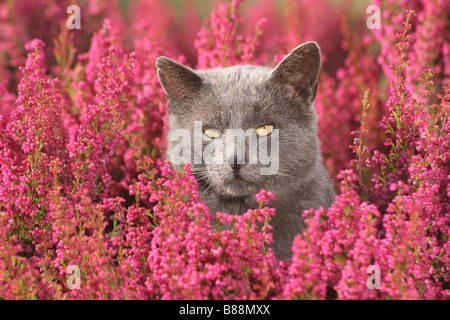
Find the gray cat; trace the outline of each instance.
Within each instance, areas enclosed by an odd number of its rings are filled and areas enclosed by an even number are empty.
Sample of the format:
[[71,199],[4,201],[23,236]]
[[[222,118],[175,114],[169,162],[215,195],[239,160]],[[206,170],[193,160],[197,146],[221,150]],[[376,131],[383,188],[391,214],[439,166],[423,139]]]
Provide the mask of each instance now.
[[[273,192],[277,199],[271,201],[270,206],[276,208],[276,217],[272,219],[274,252],[279,259],[288,260],[292,255],[291,249],[294,237],[307,227],[301,215],[304,209],[328,207],[333,203],[335,194],[328,175],[323,165],[317,133],[317,114],[314,108],[314,102],[317,92],[321,61],[320,49],[315,42],[308,42],[296,48],[281,61],[275,69],[258,66],[235,66],[221,69],[193,70],[165,57],[158,57],[157,62],[158,76],[167,96],[169,108],[169,138],[176,130],[190,133],[191,141],[187,162],[195,163],[194,159],[213,139],[222,141],[228,129],[258,132],[258,139],[266,138],[268,146],[272,147],[273,143],[268,139],[275,128],[279,134],[278,150],[270,151],[271,156],[279,155],[276,174],[261,174],[262,163],[248,163],[250,139],[245,140],[244,164],[235,157],[230,161],[228,154],[216,152],[212,154],[225,158],[222,164],[201,162],[192,165],[193,172],[199,184],[199,194],[212,213],[219,211],[231,214],[241,214],[258,206],[254,196],[262,189]],[[175,141],[168,140],[168,159],[177,170],[183,166],[174,156]],[[202,134],[201,147],[195,147],[195,123],[201,123]]]

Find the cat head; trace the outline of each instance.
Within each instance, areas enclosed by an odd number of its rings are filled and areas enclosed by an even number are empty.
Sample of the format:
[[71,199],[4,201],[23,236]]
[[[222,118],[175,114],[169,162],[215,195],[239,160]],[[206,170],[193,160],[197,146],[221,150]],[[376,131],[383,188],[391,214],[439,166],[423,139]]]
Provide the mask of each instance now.
[[[229,200],[252,197],[262,189],[273,191],[275,195],[295,190],[311,177],[319,160],[319,142],[317,136],[317,114],[314,108],[314,102],[317,92],[321,61],[320,49],[315,42],[308,42],[296,48],[283,59],[274,69],[258,66],[237,66],[207,70],[194,70],[165,57],[157,58],[158,77],[168,99],[169,112],[168,159],[177,170],[186,162],[190,162],[200,187],[214,193],[219,197]],[[243,133],[245,138],[239,141]]]

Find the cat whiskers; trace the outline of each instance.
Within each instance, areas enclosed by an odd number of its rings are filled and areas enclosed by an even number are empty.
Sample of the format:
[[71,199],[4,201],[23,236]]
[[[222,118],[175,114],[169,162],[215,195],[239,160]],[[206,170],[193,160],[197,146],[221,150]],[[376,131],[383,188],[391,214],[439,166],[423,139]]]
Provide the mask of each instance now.
[[212,189],[212,185],[209,183],[207,174],[200,168],[192,168],[192,174],[196,179],[199,184],[199,185],[206,186],[206,190],[202,191],[206,193],[211,187]]

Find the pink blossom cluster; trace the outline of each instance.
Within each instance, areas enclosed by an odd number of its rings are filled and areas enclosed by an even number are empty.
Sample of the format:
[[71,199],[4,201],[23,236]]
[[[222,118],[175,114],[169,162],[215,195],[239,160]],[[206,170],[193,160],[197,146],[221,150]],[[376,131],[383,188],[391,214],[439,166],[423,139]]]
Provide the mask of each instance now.
[[[165,299],[265,299],[275,296],[281,289],[280,264],[274,256],[271,248],[266,249],[264,245],[270,245],[272,240],[269,222],[275,211],[262,205],[269,202],[264,190],[256,197],[262,201],[258,210],[250,210],[241,216],[234,216],[223,213],[216,213],[214,217],[200,200],[196,190],[196,179],[192,176],[188,165],[182,175],[175,173],[168,167],[163,168],[162,177],[155,183],[161,187],[151,193],[152,200],[158,203],[153,209],[157,225],[152,234],[151,248],[147,260],[152,276],[146,283],[151,295]],[[163,179],[169,175],[175,175],[176,179],[169,180]],[[230,229],[220,230],[227,224],[233,225]],[[212,224],[218,231],[213,231]]]
[[267,19],[263,18],[256,23],[255,32],[253,36],[247,36],[238,33],[239,27],[244,21],[239,14],[239,7],[243,0],[233,0],[226,4],[220,4],[218,10],[212,12],[209,27],[203,26],[199,32],[195,43],[198,53],[198,63],[197,67],[201,69],[208,68],[222,67],[240,64],[248,64],[255,63],[254,52],[261,34],[261,27]]
[[378,58],[380,64],[383,68],[384,72],[388,74],[393,72],[389,69],[389,63],[392,59],[393,51],[388,49],[394,45],[395,39],[395,35],[401,31],[405,10],[414,10],[415,16],[411,23],[411,27],[413,31],[410,35],[409,46],[406,50],[412,67],[405,70],[405,84],[413,95],[420,94],[420,86],[417,85],[423,71],[425,65],[435,73],[434,81],[438,85],[432,89],[442,94],[442,86],[446,84],[446,80],[450,71],[450,48],[449,44],[450,38],[448,27],[448,21],[450,17],[450,3],[444,0],[436,1],[418,1],[406,0],[401,2],[401,6],[399,6],[397,1],[378,1],[374,2],[381,7],[383,18],[385,22],[385,26],[374,33],[376,37],[381,43],[381,52]]
[[[133,1],[124,8],[119,1],[90,1],[83,8],[83,33],[65,28],[65,6],[54,0],[40,0],[30,4],[8,0],[0,5],[0,44],[0,299],[448,299],[450,278],[450,160],[449,129],[450,93],[448,1],[378,1],[382,14],[382,30],[365,30],[365,11],[355,16],[347,1],[288,1],[281,8],[278,2],[265,0],[247,4],[242,0],[225,1],[214,8],[209,19],[201,23],[201,12],[191,0],[184,1],[182,16],[163,0]],[[319,115],[319,133],[325,164],[336,183],[336,202],[328,209],[310,209],[302,213],[309,227],[293,241],[291,261],[278,261],[272,251],[271,219],[278,213],[269,204],[277,195],[266,189],[254,195],[260,207],[238,216],[211,211],[201,202],[189,164],[180,172],[175,172],[165,160],[168,109],[164,93],[157,78],[155,60],[163,54],[193,67],[204,68],[256,63],[271,66],[297,45],[314,39],[321,45],[324,61],[315,107]],[[73,272],[71,266],[80,270],[80,288],[73,289]]]

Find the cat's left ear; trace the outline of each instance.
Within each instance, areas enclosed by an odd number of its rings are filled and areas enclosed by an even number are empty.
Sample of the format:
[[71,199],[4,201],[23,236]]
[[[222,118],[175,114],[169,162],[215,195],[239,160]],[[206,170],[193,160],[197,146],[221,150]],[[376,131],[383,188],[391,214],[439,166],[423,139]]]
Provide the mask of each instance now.
[[166,93],[167,98],[180,101],[199,90],[202,84],[202,80],[193,69],[191,69],[169,58],[163,56],[158,58],[156,62],[158,79]]
[[304,101],[313,102],[316,96],[318,87],[318,82],[321,66],[321,56],[320,49],[316,42],[307,42],[292,50],[278,65],[272,72],[270,79],[276,86],[287,93],[291,97],[301,97]]

